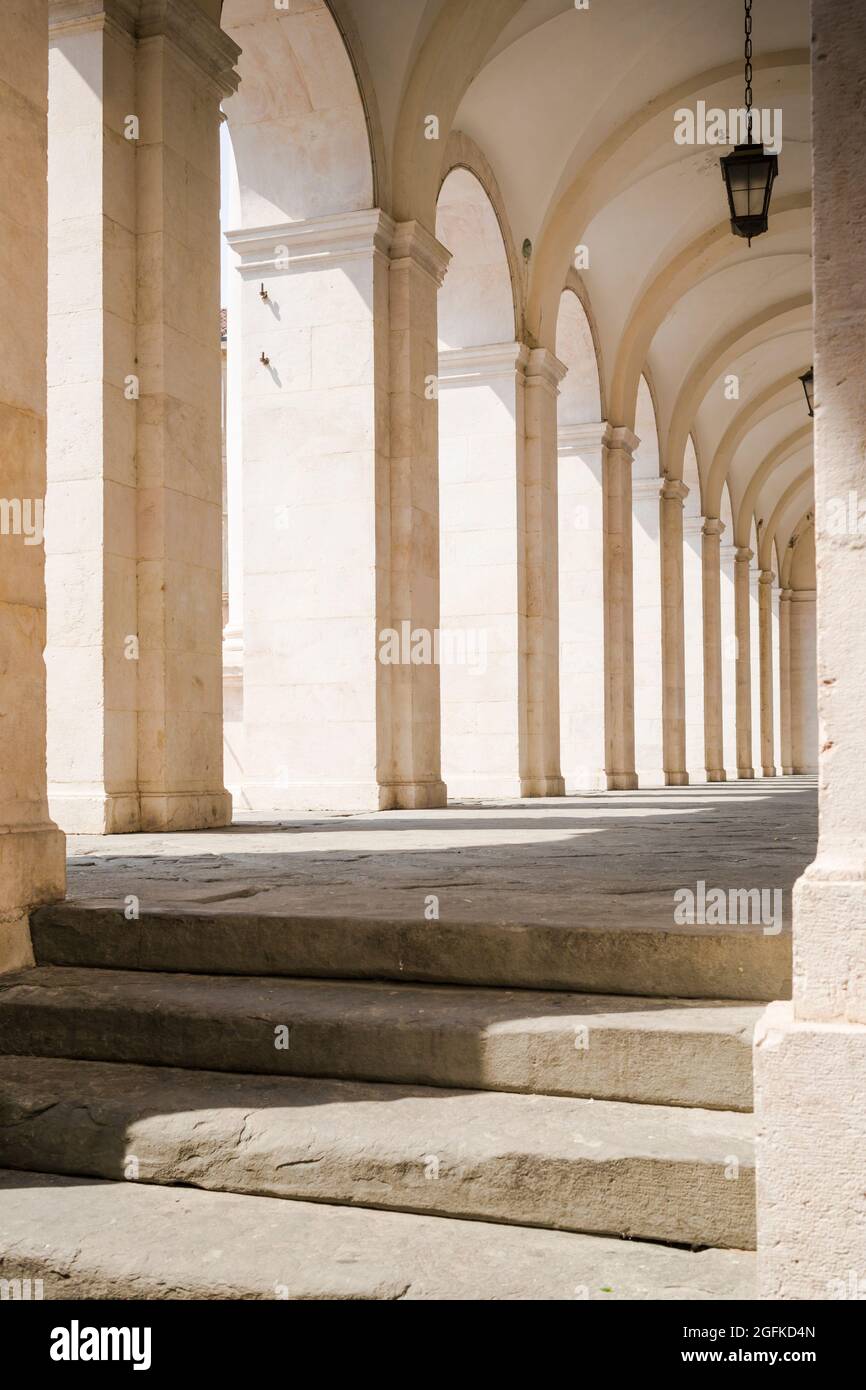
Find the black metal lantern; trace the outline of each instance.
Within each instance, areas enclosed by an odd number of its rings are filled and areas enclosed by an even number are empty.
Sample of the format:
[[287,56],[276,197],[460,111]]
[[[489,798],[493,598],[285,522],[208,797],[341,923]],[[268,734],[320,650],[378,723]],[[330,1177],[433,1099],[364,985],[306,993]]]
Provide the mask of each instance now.
[[814,371],[812,367],[808,371],[799,378],[802,383],[810,417],[814,417]]
[[732,153],[721,158],[720,165],[728,196],[732,233],[750,240],[768,231],[768,216],[773,183],[778,173],[778,156],[764,151],[763,144],[755,144],[752,139],[752,61],[751,16],[752,0],[745,0],[745,102],[747,122],[747,144],[736,145]]

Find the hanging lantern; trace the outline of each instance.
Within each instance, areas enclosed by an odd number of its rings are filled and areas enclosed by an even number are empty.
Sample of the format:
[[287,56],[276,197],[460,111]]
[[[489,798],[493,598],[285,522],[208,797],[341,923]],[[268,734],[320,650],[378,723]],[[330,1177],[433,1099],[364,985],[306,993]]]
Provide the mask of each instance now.
[[806,398],[808,410],[810,417],[814,417],[814,371],[811,367],[804,375],[799,378],[802,384]]
[[768,230],[768,216],[773,183],[778,173],[778,156],[764,151],[763,145],[752,141],[752,19],[751,14],[752,0],[745,0],[745,100],[748,140],[746,144],[736,145],[733,152],[720,160],[721,172],[727,188],[732,233],[750,241]]

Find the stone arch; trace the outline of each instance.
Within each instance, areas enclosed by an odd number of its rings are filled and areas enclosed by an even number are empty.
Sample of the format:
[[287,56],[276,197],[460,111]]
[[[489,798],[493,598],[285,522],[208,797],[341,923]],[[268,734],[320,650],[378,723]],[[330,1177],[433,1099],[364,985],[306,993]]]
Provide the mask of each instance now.
[[367,112],[354,66],[340,28],[325,0],[305,0],[303,8],[276,9],[270,0],[225,0],[222,26],[241,47],[239,89],[223,105],[230,126],[239,182],[239,222],[246,227],[261,227],[371,209],[376,206],[377,192]]
[[[617,421],[632,429],[639,381],[654,336],[678,300],[696,285],[718,271],[736,262],[738,251],[735,239],[731,237],[729,220],[704,232],[685,247],[655,275],[634,306],[622,333],[616,362],[612,371],[610,391],[610,409]],[[809,193],[796,193],[780,200],[774,211],[774,224],[781,229],[801,224],[810,217],[811,199]]]
[[789,541],[796,532],[796,524],[789,530],[785,524],[787,519],[790,525],[791,513],[802,518],[806,513],[801,510],[804,499],[808,497],[813,486],[813,471],[810,466],[791,482],[776,504],[763,530],[759,552],[762,568],[771,568],[774,547],[777,558],[777,565],[781,586],[787,587],[790,568]]
[[[599,145],[590,158],[581,161],[580,167],[547,213],[533,266],[527,309],[528,327],[546,347],[552,345],[556,315],[556,289],[573,253],[575,242],[607,202],[634,180],[651,150],[663,141],[669,142],[673,111],[695,98],[706,98],[709,89],[741,74],[741,64],[730,63],[691,75],[640,108]],[[755,73],[809,67],[809,50],[793,49],[754,55],[753,64]]]
[[792,372],[774,382],[745,404],[735,417],[722,438],[714,454],[707,482],[708,495],[712,497],[718,496],[722,480],[726,477],[732,461],[739,447],[751,429],[776,412],[785,402],[785,397],[795,390],[802,394],[800,377],[803,373]]
[[436,139],[425,138],[425,124],[429,115],[437,117],[440,140],[449,134],[462,97],[504,27],[521,6],[523,0],[488,0],[483,6],[476,0],[448,0],[433,21],[406,81],[395,128],[393,152],[393,217],[399,222],[416,219],[429,228],[433,225],[441,174],[441,146]]
[[772,473],[788,459],[801,450],[804,441],[812,435],[812,426],[810,421],[789,435],[778,444],[754,471],[740,503],[735,529],[735,543],[745,546],[749,543],[750,526],[754,521],[754,508],[757,503],[760,490],[763,484]]
[[558,400],[558,436],[560,695],[562,767],[567,792],[605,789],[603,575],[603,499],[602,458],[606,428],[603,412],[603,386],[591,318],[575,274],[561,294],[556,337],[556,357],[567,369]]
[[[670,475],[678,478],[682,462],[682,451],[701,402],[714,381],[720,376],[727,362],[755,347],[767,345],[771,339],[802,330],[803,315],[811,312],[811,293],[807,292],[769,306],[712,343],[680,389],[668,432],[665,457]],[[722,484],[726,472],[714,460],[704,487],[706,515],[717,516]]]
[[451,254],[448,271],[438,297],[438,331],[440,352],[515,342],[517,312],[510,264],[500,221],[487,190],[475,172],[461,163],[451,168],[442,183],[437,204],[436,237]]
[[440,672],[443,775],[452,796],[520,796],[525,724],[521,710],[525,648],[525,622],[520,553],[525,348],[515,340],[516,314],[514,287],[505,240],[495,206],[476,172],[459,162],[443,178],[437,207],[436,238],[452,255],[438,298],[439,376],[439,509],[442,658]]
[[[507,260],[511,283],[514,318],[514,339],[523,342],[525,313],[526,268],[523,258],[519,256],[508,217],[504,198],[492,169],[486,157],[474,141],[462,131],[452,131],[447,143],[437,203],[437,225],[440,219],[442,208],[442,191],[454,170],[463,170],[474,176],[495,216]],[[441,228],[443,234],[440,238],[449,250],[453,250],[445,237],[446,227]],[[442,307],[442,299],[440,295],[440,314]]]

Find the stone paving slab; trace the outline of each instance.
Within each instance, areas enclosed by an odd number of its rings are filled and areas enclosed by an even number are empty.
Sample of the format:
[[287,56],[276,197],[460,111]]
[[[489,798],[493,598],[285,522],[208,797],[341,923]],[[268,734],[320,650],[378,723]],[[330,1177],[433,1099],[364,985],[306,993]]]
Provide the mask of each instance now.
[[677,1248],[548,1230],[232,1194],[8,1171],[0,1172],[0,1279],[42,1278],[45,1299],[211,1299],[532,1300],[646,1300],[754,1299],[756,1259],[751,1252],[710,1250],[694,1253]]
[[[752,1032],[765,1006],[529,991],[354,982],[43,967],[0,978],[0,1051],[279,1075],[316,1076],[587,1097],[747,1111],[752,1108]],[[284,1047],[274,1046],[282,1028]]]
[[69,836],[69,899],[103,905],[135,893],[145,906],[304,913],[398,919],[423,915],[427,895],[438,895],[440,915],[465,922],[536,921],[565,924],[604,924],[625,927],[635,922],[673,927],[673,892],[703,880],[708,886],[782,889],[788,918],[790,886],[815,853],[818,803],[813,778],[789,778],[745,783],[499,804],[455,805],[443,810],[306,817],[268,826],[240,822],[225,830],[93,837]]
[[47,1058],[5,1057],[0,1059],[0,1166],[112,1178],[128,1177],[133,1160],[135,1181],[483,1220],[696,1246],[753,1249],[755,1242],[753,1116],[724,1112],[555,1097],[451,1090],[319,1079],[243,1075]]

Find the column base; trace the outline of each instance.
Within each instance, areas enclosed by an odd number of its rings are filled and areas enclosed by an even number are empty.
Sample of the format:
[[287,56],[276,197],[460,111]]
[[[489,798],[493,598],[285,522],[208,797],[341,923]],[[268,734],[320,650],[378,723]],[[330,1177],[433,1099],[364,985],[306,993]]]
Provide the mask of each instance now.
[[861,1102],[866,1089],[866,1025],[839,1022],[825,1023],[795,1018],[791,1002],[771,1003],[757,1024],[754,1046],[755,1103],[757,1134],[759,1298],[774,1300],[833,1300],[866,1298],[866,1224],[863,1212],[863,1154],[866,1149],[866,1113]]
[[437,809],[447,806],[448,794],[446,784],[440,780],[426,782],[404,782],[382,783],[378,789],[378,809],[383,810],[399,809],[414,810]]
[[794,769],[788,765],[787,767],[783,766],[782,771],[782,775],[787,776],[794,775]]
[[144,832],[162,831],[169,832],[216,828],[230,825],[232,820],[232,798],[227,791],[210,793],[140,794],[140,830]]
[[753,767],[749,766],[750,767],[738,768],[736,774],[738,780],[755,780],[755,772]]
[[54,823],[45,822],[36,825],[0,830],[0,974],[34,965],[29,929],[29,911],[37,906],[64,899],[66,889],[65,837]]
[[688,786],[690,781],[688,772],[665,772],[665,786]]
[[818,771],[818,767],[817,764],[810,765],[794,766],[791,770],[791,775],[817,775]]
[[777,772],[775,766],[762,766],[762,777],[777,777]]
[[83,834],[106,835],[138,832],[141,827],[141,817],[138,793],[112,793],[90,786],[77,790],[65,784],[50,784],[48,791],[49,810],[53,819],[62,830],[69,834]]
[[530,798],[561,797],[565,795],[565,781],[560,775],[555,777],[522,778],[520,783],[521,789],[520,794],[522,798]]
[[727,781],[727,774],[725,769],[720,768],[708,769],[706,771],[706,779],[708,783],[719,783]]
[[633,791],[638,789],[638,778],[636,773],[606,773],[607,790],[612,791]]

